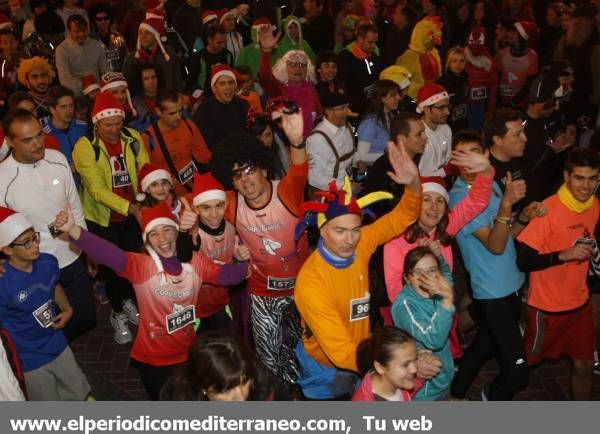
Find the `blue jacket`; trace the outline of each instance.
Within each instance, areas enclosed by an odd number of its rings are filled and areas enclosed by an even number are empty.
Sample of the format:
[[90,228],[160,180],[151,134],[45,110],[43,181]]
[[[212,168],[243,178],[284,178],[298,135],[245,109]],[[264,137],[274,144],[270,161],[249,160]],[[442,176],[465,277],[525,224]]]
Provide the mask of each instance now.
[[73,119],[66,130],[59,129],[54,126],[52,121],[54,117],[50,116],[43,127],[44,133],[53,135],[59,141],[61,150],[71,165],[73,159],[72,154],[75,144],[82,136],[86,135],[88,131],[88,127],[87,123],[79,120]]
[[[448,310],[442,304],[441,300],[434,298],[425,298],[418,294],[411,285],[406,284],[395,300],[392,306],[392,318],[395,326],[406,331],[414,337],[417,343],[417,347],[428,349],[440,358],[442,365],[440,373],[433,378],[425,382],[413,398],[413,400],[437,400],[443,397],[449,389],[454,372],[454,364],[450,348],[449,335],[455,309]],[[451,272],[446,262],[442,259],[441,270],[447,280],[453,285]]]

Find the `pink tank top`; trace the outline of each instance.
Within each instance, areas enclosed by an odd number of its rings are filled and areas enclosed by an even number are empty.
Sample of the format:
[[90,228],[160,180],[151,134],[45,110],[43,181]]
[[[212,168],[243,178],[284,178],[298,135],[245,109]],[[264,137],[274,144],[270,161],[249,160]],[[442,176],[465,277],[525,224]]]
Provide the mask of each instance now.
[[249,291],[255,295],[273,297],[292,296],[297,274],[308,255],[308,243],[304,235],[297,244],[294,239],[294,231],[298,221],[298,217],[292,214],[281,201],[277,193],[279,181],[272,181],[272,197],[268,204],[261,209],[253,209],[248,206],[242,195],[238,193],[236,217],[236,226],[240,239],[247,245],[251,252],[251,275],[249,281]]
[[[232,262],[235,244],[236,232],[234,226],[226,222],[224,233],[219,236],[215,236],[208,234],[199,228],[198,232],[201,240],[201,250],[206,256],[216,264],[221,265]],[[200,290],[200,294],[196,308],[196,315],[200,318],[205,318],[225,308],[229,303],[229,290],[225,287],[204,283]]]

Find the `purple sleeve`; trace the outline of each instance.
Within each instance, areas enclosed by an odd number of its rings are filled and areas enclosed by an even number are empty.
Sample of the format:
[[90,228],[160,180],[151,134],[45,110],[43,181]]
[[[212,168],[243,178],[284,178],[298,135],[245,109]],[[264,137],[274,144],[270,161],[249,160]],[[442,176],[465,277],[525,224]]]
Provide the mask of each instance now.
[[95,261],[110,268],[119,274],[124,272],[127,264],[127,256],[125,252],[115,245],[82,228],[81,230],[81,237],[77,240],[71,239],[71,241],[79,247],[90,257]]
[[223,286],[229,286],[238,284],[242,282],[245,278],[247,273],[248,267],[248,262],[244,262],[240,263],[231,263],[222,265],[220,268],[217,280],[217,284]]

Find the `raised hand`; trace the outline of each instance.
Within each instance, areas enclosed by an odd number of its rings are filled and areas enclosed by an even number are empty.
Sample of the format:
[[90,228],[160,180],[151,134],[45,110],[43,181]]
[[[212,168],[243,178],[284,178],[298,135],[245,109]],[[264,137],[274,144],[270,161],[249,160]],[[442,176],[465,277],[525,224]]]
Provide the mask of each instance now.
[[197,214],[193,210],[186,198],[182,196],[178,199],[182,202],[182,211],[180,216],[179,227],[179,232],[188,232],[195,224],[197,220]]
[[561,133],[556,139],[551,141],[549,145],[555,153],[559,153],[575,145],[575,141],[576,137],[574,135],[567,133]]
[[298,146],[304,141],[303,132],[304,128],[301,108],[297,113],[287,114],[282,111],[281,116],[282,123],[281,125],[291,145]]
[[523,209],[520,213],[519,219],[525,222],[527,222],[536,217],[542,216],[546,214],[547,210],[543,203],[539,202],[532,202]]
[[420,246],[425,246],[429,247],[434,254],[438,257],[442,257],[441,248],[441,243],[437,240],[432,240],[428,238],[421,238],[418,242],[419,247]]
[[477,173],[486,171],[490,170],[491,167],[488,156],[488,152],[482,154],[475,152],[453,151],[450,163],[456,166],[464,167],[468,173]]
[[504,195],[502,200],[506,205],[511,207],[522,199],[526,194],[526,185],[525,180],[521,179],[517,180],[513,180],[511,172],[507,171],[505,190]]
[[279,32],[275,35],[273,35],[273,30],[268,26],[262,26],[258,33],[259,43],[262,51],[266,52],[270,52],[277,46],[279,38],[281,37],[281,32]]
[[56,229],[62,232],[68,233],[75,225],[74,217],[71,209],[71,205],[72,204],[68,203],[66,209],[59,212],[55,218],[54,225]]
[[397,145],[395,143],[390,141],[387,146],[388,154],[388,158],[394,172],[386,172],[395,183],[409,185],[418,182],[419,177],[419,173],[417,168],[413,161],[408,154],[402,142]]

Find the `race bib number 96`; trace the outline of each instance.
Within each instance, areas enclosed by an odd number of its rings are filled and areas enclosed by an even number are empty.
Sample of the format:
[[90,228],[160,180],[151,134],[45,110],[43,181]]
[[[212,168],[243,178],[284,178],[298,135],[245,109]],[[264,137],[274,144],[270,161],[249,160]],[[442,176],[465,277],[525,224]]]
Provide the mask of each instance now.
[[350,321],[362,320],[363,319],[368,318],[369,314],[370,302],[370,296],[362,298],[352,299],[350,302]]
[[171,313],[165,317],[166,323],[167,332],[171,334],[195,322],[195,305],[190,305],[176,312]]

